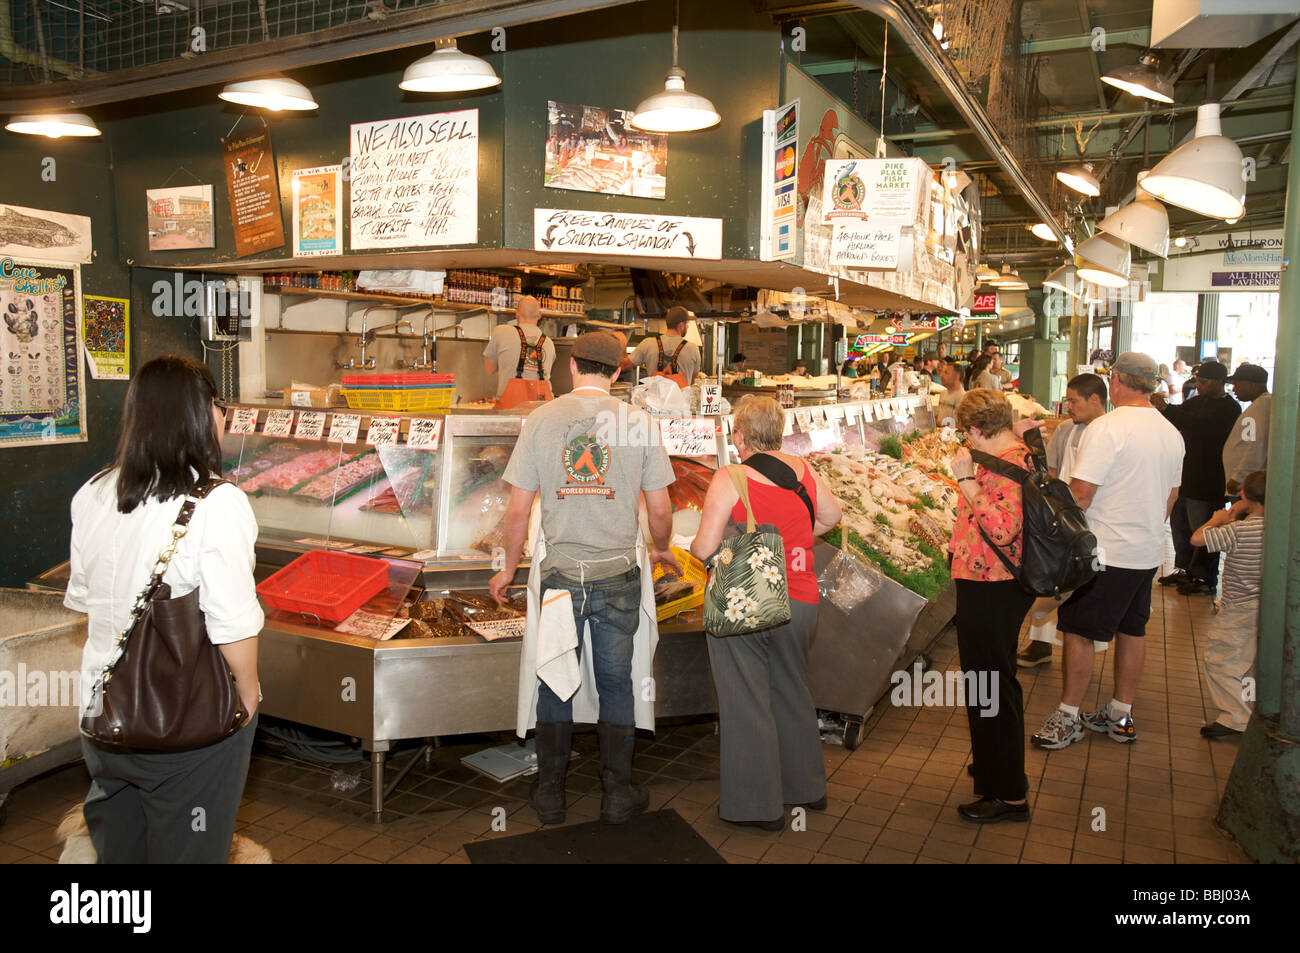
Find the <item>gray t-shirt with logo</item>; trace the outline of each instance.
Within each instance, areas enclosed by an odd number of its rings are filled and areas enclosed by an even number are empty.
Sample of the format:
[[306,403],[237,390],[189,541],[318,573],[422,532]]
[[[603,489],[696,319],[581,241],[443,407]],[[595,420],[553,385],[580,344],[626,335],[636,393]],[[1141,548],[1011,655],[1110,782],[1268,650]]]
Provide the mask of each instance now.
[[543,574],[556,570],[571,579],[591,581],[621,574],[634,567],[640,491],[663,489],[676,479],[654,420],[643,411],[607,395],[592,393],[566,394],[530,413],[503,476],[506,482],[525,491],[540,491],[541,516],[548,552],[542,566]]

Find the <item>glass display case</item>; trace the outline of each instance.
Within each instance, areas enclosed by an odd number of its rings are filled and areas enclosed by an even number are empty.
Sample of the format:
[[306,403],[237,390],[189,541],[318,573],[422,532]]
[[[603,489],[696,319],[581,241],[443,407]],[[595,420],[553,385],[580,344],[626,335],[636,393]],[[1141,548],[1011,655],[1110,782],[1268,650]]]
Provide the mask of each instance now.
[[[399,422],[395,443],[372,446],[366,442],[372,415],[362,414],[355,442],[343,443],[266,435],[263,409],[259,409],[256,433],[224,435],[222,442],[223,475],[246,491],[259,525],[259,543],[293,551],[331,547],[359,553],[419,558],[430,564],[450,562],[467,568],[490,560],[494,548],[501,545],[508,491],[502,477],[522,425],[521,416],[452,414],[444,418],[437,448],[424,449],[407,446],[411,414],[391,413]],[[357,414],[340,408],[328,414]],[[327,420],[321,432],[329,434],[332,422]]]

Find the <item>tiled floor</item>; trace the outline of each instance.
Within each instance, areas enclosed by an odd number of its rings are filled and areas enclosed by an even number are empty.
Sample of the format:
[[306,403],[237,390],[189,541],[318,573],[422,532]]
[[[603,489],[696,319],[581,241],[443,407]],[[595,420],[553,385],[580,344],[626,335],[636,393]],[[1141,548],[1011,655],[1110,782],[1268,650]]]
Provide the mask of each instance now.
[[[1156,586],[1142,687],[1133,709],[1140,740],[1123,746],[1097,734],[1059,753],[1028,750],[1032,821],[978,827],[958,819],[954,806],[974,798],[965,768],[970,754],[964,711],[951,708],[894,708],[886,700],[857,751],[824,746],[829,781],[829,809],[806,817],[806,829],[769,833],[733,827],[717,819],[718,741],[711,720],[661,726],[656,738],[640,742],[636,763],[638,779],[650,784],[653,808],[672,807],[731,863],[1214,863],[1249,862],[1241,850],[1217,832],[1211,822],[1237,750],[1237,741],[1206,742],[1197,732],[1206,717],[1198,669],[1209,599],[1184,597]],[[368,822],[368,766],[356,764],[341,769],[362,783],[346,795],[335,790],[330,777],[337,768],[299,762],[260,748],[254,759],[240,817],[240,832],[268,847],[277,863],[466,863],[466,841],[524,833],[539,826],[526,801],[528,780],[500,786],[460,765],[459,757],[490,742],[482,738],[437,749],[430,764],[419,763],[388,802],[383,825]],[[19,788],[8,802],[9,820],[0,827],[0,862],[50,863],[59,855],[53,832],[59,818],[85,794],[85,769],[73,765]],[[574,738],[581,757],[572,764],[568,783],[570,824],[596,819],[600,809],[595,735],[583,732]],[[1031,732],[1060,700],[1059,649],[1055,663],[1022,674]],[[1099,655],[1086,708],[1110,698],[1109,654]],[[958,668],[955,633],[949,628],[931,654],[940,671]],[[505,831],[494,830],[494,808],[504,808]]]

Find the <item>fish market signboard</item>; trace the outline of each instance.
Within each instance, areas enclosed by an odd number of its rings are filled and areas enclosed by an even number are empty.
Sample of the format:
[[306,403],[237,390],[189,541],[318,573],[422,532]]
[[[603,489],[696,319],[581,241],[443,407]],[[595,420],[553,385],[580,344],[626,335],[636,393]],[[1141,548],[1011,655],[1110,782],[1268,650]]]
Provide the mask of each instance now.
[[534,247],[536,251],[588,253],[690,259],[721,260],[722,219],[596,212],[534,208]]
[[1283,234],[1281,229],[1203,235],[1192,237],[1192,253],[1171,256],[1163,266],[1164,271],[1161,289],[1166,292],[1279,291],[1282,264]]
[[9,205],[0,205],[0,258],[8,257],[28,259],[38,258],[42,261],[91,264],[91,219],[88,217]]

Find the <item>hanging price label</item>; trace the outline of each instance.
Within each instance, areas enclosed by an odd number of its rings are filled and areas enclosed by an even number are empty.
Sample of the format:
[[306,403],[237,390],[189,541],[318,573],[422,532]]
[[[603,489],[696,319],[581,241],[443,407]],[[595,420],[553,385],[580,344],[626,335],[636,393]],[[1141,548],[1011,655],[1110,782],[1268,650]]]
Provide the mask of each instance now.
[[370,446],[397,445],[401,418],[395,417],[372,417],[367,431],[366,442]]
[[811,431],[811,411],[806,408],[796,408],[794,412],[795,416],[795,420],[799,431],[805,433]]
[[669,455],[693,456],[716,455],[716,423],[711,419],[681,418],[671,418],[660,421],[661,438],[666,451]]
[[327,442],[346,444],[353,444],[357,442],[360,425],[360,415],[352,415],[334,414],[331,421]]
[[794,418],[791,412],[787,411],[785,415],[785,419],[783,432],[783,436],[790,436],[795,432],[794,427]]
[[263,428],[263,436],[287,437],[291,435],[295,412],[291,410],[269,410]]
[[844,419],[845,414],[843,408],[838,405],[833,405],[823,408],[825,414],[828,421],[832,421]]
[[238,434],[247,435],[255,433],[258,417],[257,409],[242,407],[234,407],[230,409],[231,417],[229,429],[230,434]]
[[319,441],[323,439],[327,414],[322,412],[304,412],[299,413],[296,427],[294,433],[295,438],[301,440],[312,440]]
[[418,449],[437,450],[439,445],[442,423],[441,418],[412,418],[409,422],[409,426],[406,443],[408,447]]
[[811,420],[812,428],[817,429],[825,428],[829,425],[829,421],[825,409],[821,407],[817,407],[812,410]]
[[843,406],[843,411],[845,422],[850,425],[854,424],[860,416],[862,409],[861,405],[853,404]]

